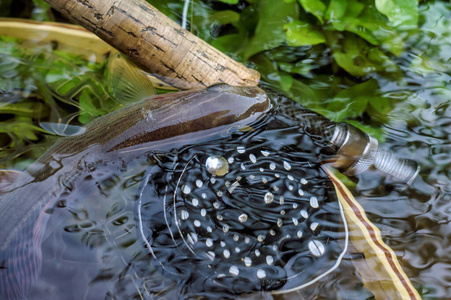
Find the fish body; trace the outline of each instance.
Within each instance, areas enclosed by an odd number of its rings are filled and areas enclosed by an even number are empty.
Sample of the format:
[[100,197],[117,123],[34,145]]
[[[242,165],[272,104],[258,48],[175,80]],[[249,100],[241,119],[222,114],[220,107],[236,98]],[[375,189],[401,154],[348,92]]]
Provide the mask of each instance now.
[[[0,292],[1,298],[9,299],[24,298],[39,272],[42,258],[41,245],[43,241],[52,231],[55,226],[71,210],[58,208],[70,208],[72,204],[65,201],[73,189],[73,183],[89,174],[90,168],[100,161],[117,162],[116,169],[120,169],[120,162],[125,163],[149,152],[162,153],[190,144],[223,138],[246,125],[259,119],[271,107],[264,91],[256,87],[233,87],[225,85],[218,85],[201,90],[156,96],[128,106],[96,120],[87,125],[84,134],[61,139],[21,175],[0,199],[0,219],[2,223],[0,234]],[[99,187],[90,184],[79,192],[87,193]]]

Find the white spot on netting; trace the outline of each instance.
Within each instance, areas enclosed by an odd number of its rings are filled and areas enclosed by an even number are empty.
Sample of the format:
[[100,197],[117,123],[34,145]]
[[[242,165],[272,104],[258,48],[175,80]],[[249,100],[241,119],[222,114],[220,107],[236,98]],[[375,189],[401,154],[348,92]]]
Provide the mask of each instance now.
[[310,199],[310,204],[312,208],[318,208],[319,206],[318,200],[317,197],[313,196]]
[[239,221],[242,223],[247,221],[248,217],[247,214],[241,214],[239,217]]
[[288,171],[291,170],[291,166],[288,162],[284,161],[283,164],[284,168]]
[[281,215],[285,215],[286,213],[286,211],[285,210],[281,210],[280,213]]
[[245,163],[241,163],[241,168],[243,171],[247,169],[246,168],[244,164]]
[[260,168],[259,170],[260,172],[264,172],[264,168]]
[[244,153],[245,153],[245,147],[243,146],[238,146],[237,148],[237,152],[241,154]]
[[218,197],[222,197],[223,196],[223,192],[221,191],[217,191],[217,193],[216,193]]
[[236,253],[240,253],[241,249],[238,247],[236,247],[235,250]]
[[299,222],[297,218],[292,218],[292,221],[295,226],[297,226]]
[[229,269],[229,273],[233,276],[238,276],[239,272],[239,270],[237,266],[232,265]]
[[226,233],[229,231],[230,227],[226,224],[224,225],[223,226],[223,232]]
[[320,223],[314,222],[310,225],[310,229],[313,231],[314,231],[318,228],[319,224]]
[[213,246],[213,242],[211,238],[207,238],[205,243],[207,247],[212,247]]
[[304,191],[302,189],[298,189],[298,193],[300,196],[304,196]]
[[223,216],[222,215],[218,215],[216,216],[219,221],[222,221],[223,220]]
[[256,274],[259,279],[262,279],[266,277],[266,272],[262,269],[258,269],[257,274]]
[[293,209],[295,209],[299,206],[298,205],[297,203],[293,203]]
[[301,184],[305,185],[309,182],[304,178],[303,178],[300,180]]
[[252,261],[250,257],[246,257],[245,256],[244,261],[245,266],[250,267],[252,265]]
[[246,244],[249,244],[250,242],[250,238],[249,237],[245,237],[244,241],[245,241]]
[[261,234],[260,233],[257,237],[257,239],[259,242],[263,242],[265,239],[265,235]]
[[217,209],[220,207],[220,203],[217,201],[216,200],[213,204],[213,207]]
[[264,201],[267,205],[268,204],[272,203],[274,199],[274,195],[270,192],[267,192],[264,197]]
[[294,188],[294,186],[293,185],[289,185],[288,188],[291,192]]
[[280,205],[283,205],[285,203],[285,199],[284,196],[280,196],[279,201]]
[[191,232],[187,234],[187,239],[190,243],[194,245],[196,242],[197,244],[198,238],[198,237],[196,233],[192,232]]
[[274,261],[273,257],[269,255],[267,255],[266,258],[266,262],[268,265],[272,265]]
[[255,164],[257,160],[256,161],[256,156],[254,154],[250,154],[249,157],[250,161]]
[[282,227],[283,223],[283,220],[280,218],[278,218],[277,221],[277,225],[278,227]]
[[306,210],[301,210],[300,213],[303,218],[307,219],[308,218],[308,214]]
[[232,164],[234,162],[234,158],[233,157],[229,157],[227,161],[228,161],[229,164]]
[[201,226],[201,222],[199,220],[195,220],[194,222],[194,226],[196,227],[200,227]]
[[206,216],[206,210],[207,209],[203,208],[201,210],[201,216],[204,217]]
[[297,232],[297,236],[298,238],[302,238],[303,234],[304,233],[300,230],[298,231]]
[[225,247],[225,245],[226,245],[224,241],[221,241],[220,243],[221,247]]
[[234,234],[233,239],[235,242],[239,241],[239,235],[238,234]]
[[191,192],[191,188],[187,185],[183,185],[182,188],[182,192],[185,194],[189,194]]
[[275,236],[276,234],[276,233],[272,228],[271,230],[270,228],[269,233],[271,236]]
[[206,199],[207,198],[207,194],[206,193],[202,193],[201,195],[203,199]]
[[197,179],[196,181],[196,185],[199,189],[200,188],[203,186],[203,182],[201,180]]
[[266,157],[270,155],[270,152],[265,150],[261,150],[262,155],[264,155]]
[[215,253],[213,251],[210,251],[206,252],[206,255],[209,260],[213,262],[215,257]]
[[269,166],[269,167],[271,170],[275,170],[276,166],[274,163],[270,163]]
[[268,179],[267,178],[263,176],[262,179],[262,183],[266,184],[268,181]]
[[259,249],[256,249],[255,252],[256,257],[259,257],[260,256],[260,252]]
[[228,259],[230,256],[230,251],[228,249],[224,249],[223,254],[226,259]]
[[207,232],[211,233],[212,232],[212,228],[209,226],[207,226]]
[[181,210],[180,213],[180,218],[183,220],[187,220],[189,217],[189,212],[185,210]]
[[197,198],[193,198],[192,201],[193,206],[197,207],[199,203],[199,200]]
[[318,257],[323,255],[325,251],[325,247],[324,247],[323,243],[317,240],[313,240],[309,242],[308,246],[310,251],[313,255]]
[[293,176],[289,174],[288,176],[287,174],[287,178],[292,181],[294,181],[294,177]]

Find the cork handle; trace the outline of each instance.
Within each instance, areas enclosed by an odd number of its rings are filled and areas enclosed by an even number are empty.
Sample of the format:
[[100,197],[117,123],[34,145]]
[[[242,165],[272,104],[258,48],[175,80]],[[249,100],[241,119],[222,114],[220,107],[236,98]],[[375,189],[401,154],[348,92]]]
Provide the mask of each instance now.
[[145,1],[141,0],[44,0],[51,6],[95,34],[114,47],[125,54],[136,64],[171,86],[183,89],[208,86],[217,83],[226,83],[237,86],[246,85],[257,85],[260,78],[259,73],[235,61],[178,25]]

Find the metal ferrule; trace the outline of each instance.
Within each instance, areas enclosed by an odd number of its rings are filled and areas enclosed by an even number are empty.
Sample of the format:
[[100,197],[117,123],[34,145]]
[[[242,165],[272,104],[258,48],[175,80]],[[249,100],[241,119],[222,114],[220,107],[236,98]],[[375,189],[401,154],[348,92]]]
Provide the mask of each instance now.
[[379,146],[378,141],[374,138],[355,127],[345,123],[339,123],[336,127],[332,140],[332,144],[338,149],[335,159],[332,166],[342,171],[345,175],[352,176],[359,174],[371,168],[375,168],[387,174],[392,176],[408,185],[411,184],[419,172],[419,168],[416,162],[411,160],[398,158],[395,153]]

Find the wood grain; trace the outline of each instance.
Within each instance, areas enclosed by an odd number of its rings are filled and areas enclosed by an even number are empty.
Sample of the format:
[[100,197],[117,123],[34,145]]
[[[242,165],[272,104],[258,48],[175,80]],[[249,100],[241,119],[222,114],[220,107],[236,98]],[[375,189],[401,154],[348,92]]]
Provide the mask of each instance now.
[[235,61],[178,25],[145,1],[137,0],[44,0],[58,11],[97,35],[111,45],[128,56],[133,62],[159,79],[174,87],[185,89],[207,86],[218,83],[225,83],[236,86],[249,85],[257,85],[260,78],[259,73]]

